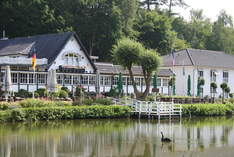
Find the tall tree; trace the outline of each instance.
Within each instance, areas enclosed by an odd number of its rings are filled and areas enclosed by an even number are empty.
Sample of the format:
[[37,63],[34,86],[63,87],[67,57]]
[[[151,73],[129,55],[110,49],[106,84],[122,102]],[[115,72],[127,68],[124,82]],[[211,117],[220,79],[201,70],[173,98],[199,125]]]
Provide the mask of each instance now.
[[162,55],[169,53],[172,49],[174,44],[174,42],[176,39],[176,34],[172,29],[171,24],[171,20],[165,15],[161,15],[154,11],[149,11],[141,10],[140,9],[139,14],[134,26],[134,29],[139,32],[138,39],[140,41],[149,49],[155,49]]
[[207,48],[212,50],[223,51],[227,52],[228,53],[233,53],[234,51],[234,32],[232,18],[230,15],[226,14],[226,12],[225,11],[221,11],[219,15],[217,20],[214,22],[212,30],[212,34],[209,39],[209,41],[207,44]]
[[203,15],[203,11],[201,10],[191,10],[190,15],[190,21],[188,22],[183,19],[184,18],[178,17],[180,18],[175,18],[172,23],[173,28],[177,33],[179,38],[182,39],[186,40],[192,48],[205,49],[206,49],[207,45],[208,40],[209,42],[209,37],[211,36],[212,32],[212,25],[209,19],[208,19]]
[[66,23],[65,19],[61,16],[55,16],[54,11],[52,8],[50,8],[46,0],[33,0],[35,1],[27,0],[20,0],[16,1],[12,0],[2,0],[0,6],[0,15],[1,23],[0,21],[1,28],[6,30],[8,36],[10,37],[25,36],[29,36],[38,34],[53,33],[69,30],[71,30],[71,27],[66,27]]

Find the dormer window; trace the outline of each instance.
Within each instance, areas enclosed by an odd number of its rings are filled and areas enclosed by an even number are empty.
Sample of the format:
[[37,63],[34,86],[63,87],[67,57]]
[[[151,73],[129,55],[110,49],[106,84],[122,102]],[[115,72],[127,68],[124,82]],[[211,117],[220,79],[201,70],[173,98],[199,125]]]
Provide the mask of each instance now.
[[70,53],[66,53],[64,56],[64,59],[67,65],[79,66],[79,63],[82,58],[82,56],[78,54],[73,52],[68,52]]

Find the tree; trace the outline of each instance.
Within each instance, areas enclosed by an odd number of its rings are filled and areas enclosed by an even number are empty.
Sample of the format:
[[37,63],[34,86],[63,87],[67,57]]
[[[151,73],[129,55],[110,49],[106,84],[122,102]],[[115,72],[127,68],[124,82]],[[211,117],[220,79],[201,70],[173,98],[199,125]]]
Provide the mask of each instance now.
[[[130,39],[125,38],[125,39],[120,40],[116,46],[114,46],[113,53],[113,57],[117,63],[121,65],[129,71],[130,78],[132,82],[133,86],[134,92],[137,98],[141,99],[145,99],[149,92],[152,75],[153,71],[156,71],[161,63],[159,55],[153,50],[146,50],[140,43]],[[134,79],[134,75],[132,71],[132,66],[134,65],[138,65],[142,67],[142,69],[146,85],[146,88],[142,95],[137,89],[136,84]]]
[[224,103],[224,95],[225,91],[228,87],[227,82],[226,84],[225,82],[221,84],[220,87],[221,88],[223,92],[222,99],[222,103]]
[[[216,91],[217,87],[217,84],[215,82],[211,82],[210,86],[211,88],[211,98],[212,96],[214,99]],[[213,92],[213,96],[212,95]]]
[[118,41],[117,45],[114,46],[113,51],[113,57],[116,62],[121,65],[129,71],[130,79],[131,79],[134,91],[135,94],[137,98],[139,97],[139,93],[137,89],[132,70],[132,67],[133,65],[138,63],[139,61],[140,56],[145,50],[145,49],[140,43],[130,39],[126,38],[125,38]]
[[2,0],[0,6],[0,17],[1,21],[0,24],[0,28],[5,29],[8,37],[29,36],[38,34],[53,33],[61,32],[65,31],[72,30],[72,27],[68,27],[65,20],[62,16],[58,15],[55,15],[54,9],[49,6],[47,1],[45,0],[33,0],[35,1],[27,0],[14,1],[10,0]]
[[146,88],[142,96],[142,99],[145,99],[149,92],[152,78],[153,71],[157,71],[157,70],[159,67],[161,63],[161,60],[158,54],[159,53],[157,53],[153,50],[147,50],[141,54],[140,57],[140,61],[139,65],[140,64],[142,68],[145,81],[146,85]]
[[170,52],[174,46],[175,41],[177,37],[176,38],[176,33],[172,30],[171,23],[170,19],[166,16],[165,15],[161,15],[158,13],[154,11],[150,11],[141,10],[139,13],[138,17],[135,22],[134,28],[138,33],[139,31],[138,40],[144,44],[146,48],[151,49],[155,49],[162,55],[164,55]]
[[230,53],[234,52],[234,32],[232,18],[231,16],[226,14],[226,12],[222,11],[218,17],[217,22],[216,20],[213,26],[212,33],[212,34],[209,39],[207,46],[208,49],[219,51],[223,51],[229,53]]

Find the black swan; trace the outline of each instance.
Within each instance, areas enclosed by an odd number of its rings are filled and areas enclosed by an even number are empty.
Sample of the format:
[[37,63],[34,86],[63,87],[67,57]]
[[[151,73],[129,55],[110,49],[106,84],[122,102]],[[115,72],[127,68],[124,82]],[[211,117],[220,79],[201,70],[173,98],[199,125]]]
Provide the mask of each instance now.
[[171,142],[171,139],[167,138],[164,138],[163,132],[161,132],[162,138],[161,137],[161,142]]

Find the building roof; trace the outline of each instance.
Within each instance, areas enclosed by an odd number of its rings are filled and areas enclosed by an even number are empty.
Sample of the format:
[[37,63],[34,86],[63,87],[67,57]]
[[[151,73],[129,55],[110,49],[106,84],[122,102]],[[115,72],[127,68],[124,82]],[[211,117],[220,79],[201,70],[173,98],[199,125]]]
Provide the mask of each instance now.
[[0,40],[0,56],[19,55],[28,55],[30,58],[34,52],[35,54],[36,52],[37,58],[44,58],[48,59],[48,64],[50,65],[56,58],[64,47],[71,36],[74,36],[84,52],[86,56],[95,70],[97,69],[91,60],[87,52],[87,51],[81,42],[78,36],[73,32],[64,32],[66,33],[51,34],[39,35],[27,37],[22,37],[4,40]]
[[[216,51],[207,50],[193,49],[184,49],[186,50],[182,50],[175,52],[175,66],[189,66],[208,67],[213,67],[218,68],[216,67],[225,68],[234,68],[234,55],[228,54],[224,53],[226,52]],[[163,66],[172,66],[172,62],[173,58],[171,54],[163,56]]]
[[[128,70],[124,69],[123,67],[119,65],[115,65],[111,63],[96,62],[95,64],[97,68],[101,74],[114,75],[118,75],[116,74],[122,73],[124,75],[129,75]],[[173,72],[169,69],[159,69],[159,72],[158,70],[157,75],[163,77],[163,76],[168,77],[173,75]],[[141,75],[141,76],[143,75],[142,70],[143,69],[139,66],[133,66],[132,69],[134,75],[139,75],[137,76]]]

